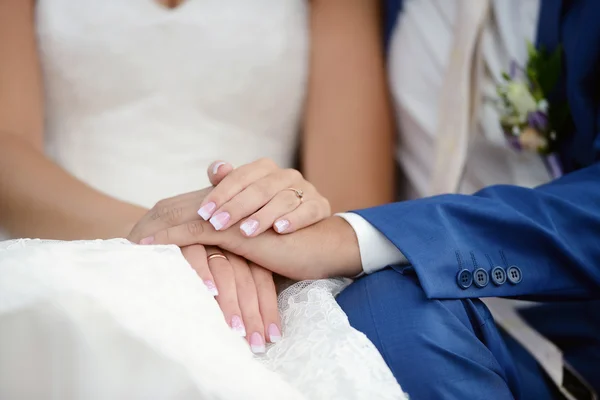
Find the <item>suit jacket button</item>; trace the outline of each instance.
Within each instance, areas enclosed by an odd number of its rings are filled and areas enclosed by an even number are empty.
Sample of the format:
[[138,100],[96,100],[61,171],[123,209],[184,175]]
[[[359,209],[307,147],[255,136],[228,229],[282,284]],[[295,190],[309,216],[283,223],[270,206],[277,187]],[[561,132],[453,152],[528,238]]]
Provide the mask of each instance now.
[[494,284],[498,286],[499,286],[505,283],[507,278],[505,270],[501,267],[497,266],[492,269],[491,274],[491,279]]
[[474,271],[473,276],[473,281],[475,285],[479,288],[483,288],[488,285],[489,281],[489,276],[487,272],[487,271],[482,268],[479,268]]
[[519,267],[515,266],[510,266],[506,272],[507,274],[507,278],[510,283],[515,285],[521,282],[522,280],[522,273]]
[[472,285],[473,281],[473,277],[471,272],[467,269],[463,269],[457,273],[457,282],[458,286],[462,289],[466,289],[470,287]]

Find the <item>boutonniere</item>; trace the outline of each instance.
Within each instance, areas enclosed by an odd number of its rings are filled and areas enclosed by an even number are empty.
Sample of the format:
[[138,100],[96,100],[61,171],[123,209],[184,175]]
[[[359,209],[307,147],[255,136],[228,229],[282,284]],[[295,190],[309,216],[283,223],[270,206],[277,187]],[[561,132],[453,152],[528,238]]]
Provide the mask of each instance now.
[[557,144],[560,139],[561,130],[570,117],[567,103],[562,105],[550,104],[548,98],[560,78],[562,65],[562,50],[559,45],[554,52],[550,54],[543,50],[536,49],[532,44],[528,42],[528,61],[525,67],[518,66],[515,62],[511,63],[510,72],[503,74],[504,82],[496,87],[500,100],[499,105],[501,125],[510,144],[519,151],[532,151],[544,156],[549,169],[554,178],[561,176],[562,171],[556,151]]

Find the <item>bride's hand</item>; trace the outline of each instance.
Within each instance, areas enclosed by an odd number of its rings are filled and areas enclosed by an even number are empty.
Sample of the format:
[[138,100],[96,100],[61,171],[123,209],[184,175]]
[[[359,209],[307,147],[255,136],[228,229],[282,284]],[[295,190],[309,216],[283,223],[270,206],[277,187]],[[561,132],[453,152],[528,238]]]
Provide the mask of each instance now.
[[[246,337],[253,351],[263,352],[265,340],[274,343],[281,338],[281,328],[277,304],[277,296],[272,272],[236,256],[228,254],[228,260],[214,258],[209,261],[208,257],[219,250],[215,247],[209,248],[195,243],[181,247],[182,254],[203,282],[211,294],[215,296],[228,324],[240,333],[243,326],[248,333]],[[127,238],[134,242],[175,224],[198,220],[197,208],[203,199],[212,188],[208,188],[159,201],[134,227]],[[144,243],[150,244],[151,240]]]
[[272,227],[279,233],[290,233],[318,222],[331,214],[329,202],[317,192],[314,186],[304,179],[299,171],[292,169],[281,169],[271,159],[262,159],[235,169],[230,164],[223,162],[215,162],[208,169],[209,178],[215,187],[202,201],[198,214],[213,225],[216,230],[224,230],[247,218],[240,225],[241,232],[248,237],[257,236]]
[[224,315],[226,321],[233,331],[246,339],[254,353],[264,353],[266,341],[274,343],[281,339],[280,321],[277,305],[277,295],[272,272],[233,254],[223,251],[216,247],[205,247],[201,245],[191,245],[182,248],[182,252],[187,260],[215,297]]

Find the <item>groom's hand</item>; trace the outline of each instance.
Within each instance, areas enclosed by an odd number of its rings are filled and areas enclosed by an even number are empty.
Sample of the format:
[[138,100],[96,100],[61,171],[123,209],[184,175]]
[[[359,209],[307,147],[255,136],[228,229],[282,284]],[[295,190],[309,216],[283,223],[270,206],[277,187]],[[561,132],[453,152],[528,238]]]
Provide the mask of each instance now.
[[194,244],[214,245],[239,255],[278,274],[297,280],[326,278],[336,276],[354,276],[362,271],[358,242],[353,229],[346,221],[338,217],[330,217],[316,224],[288,235],[279,235],[272,231],[268,231],[257,237],[249,238],[242,235],[239,229],[230,229],[223,231],[217,231],[208,223],[198,219],[162,229],[151,236],[139,241],[144,244],[172,244],[183,246]]

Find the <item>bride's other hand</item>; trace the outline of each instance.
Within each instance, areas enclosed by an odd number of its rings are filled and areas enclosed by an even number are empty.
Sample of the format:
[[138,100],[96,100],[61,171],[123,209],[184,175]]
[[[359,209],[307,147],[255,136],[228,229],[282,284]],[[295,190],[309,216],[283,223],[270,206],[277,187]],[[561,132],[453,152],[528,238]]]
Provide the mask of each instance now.
[[266,341],[274,343],[281,339],[280,321],[277,305],[277,295],[272,273],[261,267],[231,253],[223,251],[215,247],[207,247],[205,252],[207,264],[219,290],[216,299],[225,317],[226,321],[235,332],[247,340],[253,352],[257,354],[264,353]]
[[209,267],[205,246],[201,245],[191,245],[180,248],[184,257],[202,280],[209,292],[216,297],[219,293],[212,273]]
[[269,159],[261,159],[235,169],[229,164],[221,161],[213,163],[208,170],[209,179],[215,187],[204,199],[198,212],[203,219],[209,221],[216,230],[224,230],[247,218],[240,225],[241,232],[246,236],[251,237],[259,235],[272,227],[278,234],[290,233],[318,222],[332,214],[328,200],[319,193],[312,184],[305,180],[299,171],[292,169],[282,169]]

